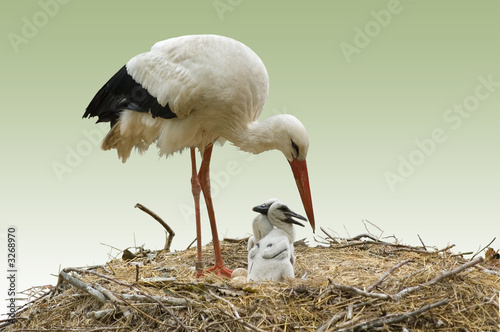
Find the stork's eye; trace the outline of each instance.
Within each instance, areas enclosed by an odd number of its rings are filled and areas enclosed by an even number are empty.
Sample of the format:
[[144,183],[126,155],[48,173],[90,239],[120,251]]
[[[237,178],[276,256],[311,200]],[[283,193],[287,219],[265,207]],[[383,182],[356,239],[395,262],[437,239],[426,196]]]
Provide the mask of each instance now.
[[292,140],[291,141],[292,147],[295,151],[296,153],[296,157],[298,157],[300,153],[299,152],[299,148],[297,144]]

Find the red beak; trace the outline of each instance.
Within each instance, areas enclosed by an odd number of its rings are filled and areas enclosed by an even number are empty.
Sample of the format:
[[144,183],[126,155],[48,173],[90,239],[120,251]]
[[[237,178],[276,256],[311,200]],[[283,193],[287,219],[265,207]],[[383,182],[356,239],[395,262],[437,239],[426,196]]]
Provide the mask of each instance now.
[[315,222],[313,210],[312,199],[310,191],[309,181],[308,176],[307,165],[305,160],[301,161],[295,158],[290,164],[292,169],[297,186],[302,200],[303,204],[305,210],[313,231],[315,230]]

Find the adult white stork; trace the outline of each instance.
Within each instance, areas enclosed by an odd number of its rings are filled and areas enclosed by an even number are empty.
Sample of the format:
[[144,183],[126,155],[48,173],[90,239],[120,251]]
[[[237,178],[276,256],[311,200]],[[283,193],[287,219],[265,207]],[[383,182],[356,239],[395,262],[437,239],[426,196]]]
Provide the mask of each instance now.
[[[98,122],[110,122],[111,129],[102,142],[102,150],[116,149],[121,160],[125,163],[134,147],[140,152],[145,151],[151,143],[156,142],[161,155],[169,155],[187,148],[191,149],[192,173],[192,190],[195,203],[198,253],[197,275],[202,275],[201,238],[199,198],[202,190],[206,202],[211,228],[215,253],[215,266],[207,270],[230,277],[231,271],[225,267],[221,254],[210,190],[209,166],[214,142],[228,140],[244,151],[256,154],[272,149],[280,149],[290,163],[306,213],[314,231],[314,218],[306,162],[309,143],[307,133],[302,123],[292,115],[275,115],[260,122],[256,121],[262,111],[268,92],[268,74],[260,58],[247,46],[233,39],[216,35],[191,35],[173,38],[156,43],[150,51],[135,56],[110,79],[98,92],[88,106],[83,117],[98,117]],[[200,150],[202,157],[201,166],[197,172],[195,148]]]

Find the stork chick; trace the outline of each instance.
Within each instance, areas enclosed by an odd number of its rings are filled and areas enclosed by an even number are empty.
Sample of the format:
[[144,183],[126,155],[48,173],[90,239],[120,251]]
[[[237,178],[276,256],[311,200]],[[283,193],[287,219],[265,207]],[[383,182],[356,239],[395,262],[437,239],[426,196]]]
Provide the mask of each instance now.
[[304,227],[304,225],[292,218],[296,218],[307,221],[306,218],[292,211],[284,204],[278,200],[273,200],[269,208],[267,206],[270,200],[265,203],[252,209],[262,214],[261,221],[267,219],[274,228],[249,250],[248,259],[248,280],[263,280],[282,281],[287,277],[294,277],[293,265],[295,261],[293,243],[295,239],[295,232],[293,228],[293,223]]

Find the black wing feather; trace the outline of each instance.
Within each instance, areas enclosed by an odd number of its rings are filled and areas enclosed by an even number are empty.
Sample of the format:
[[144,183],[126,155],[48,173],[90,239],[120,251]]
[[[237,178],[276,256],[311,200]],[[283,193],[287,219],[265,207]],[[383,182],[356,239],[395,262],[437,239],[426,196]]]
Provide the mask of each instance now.
[[98,116],[98,122],[110,122],[112,127],[118,121],[120,114],[123,110],[130,110],[139,112],[150,113],[153,117],[159,117],[167,119],[175,118],[177,115],[173,113],[168,104],[164,106],[160,105],[155,97],[154,97],[128,74],[126,66],[123,66],[97,93],[89,104],[82,118]]

